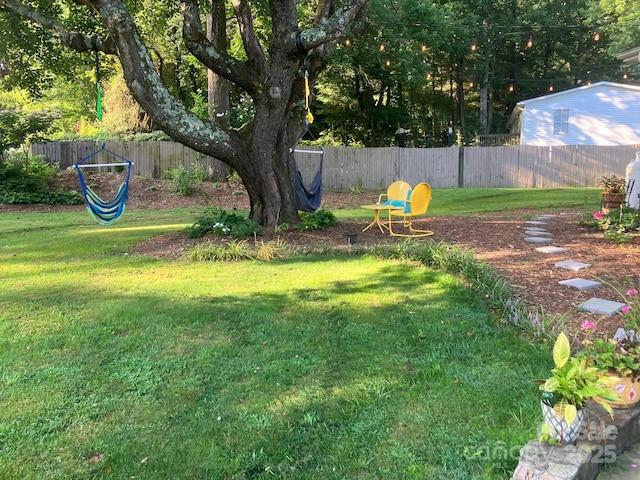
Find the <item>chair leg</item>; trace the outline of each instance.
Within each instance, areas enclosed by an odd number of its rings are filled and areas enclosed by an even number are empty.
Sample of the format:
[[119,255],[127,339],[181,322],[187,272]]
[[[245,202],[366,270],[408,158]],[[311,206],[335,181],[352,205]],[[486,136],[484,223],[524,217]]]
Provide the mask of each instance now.
[[406,237],[423,237],[430,236],[434,234],[434,232],[429,230],[423,230],[414,228],[412,221],[410,216],[404,216],[402,221],[397,221],[394,223],[402,223],[404,227],[408,229],[410,233],[406,233],[394,232],[392,226],[393,222],[392,222],[391,213],[389,216],[389,231],[391,236]]

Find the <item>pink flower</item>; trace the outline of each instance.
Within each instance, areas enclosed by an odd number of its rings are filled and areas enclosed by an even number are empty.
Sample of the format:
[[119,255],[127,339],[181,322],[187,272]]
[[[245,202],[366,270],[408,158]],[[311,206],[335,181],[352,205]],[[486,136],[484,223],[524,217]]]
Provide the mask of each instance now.
[[598,220],[602,220],[604,218],[603,214],[599,211],[598,211],[593,214],[593,217]]
[[638,295],[638,290],[632,288],[632,289],[627,290],[626,294],[627,296],[631,296]]
[[628,312],[632,310],[632,307],[628,305],[624,305],[620,310],[623,314],[624,313]]
[[585,330],[591,329],[595,329],[596,328],[596,324],[594,322],[587,320],[586,320],[581,324],[581,328]]

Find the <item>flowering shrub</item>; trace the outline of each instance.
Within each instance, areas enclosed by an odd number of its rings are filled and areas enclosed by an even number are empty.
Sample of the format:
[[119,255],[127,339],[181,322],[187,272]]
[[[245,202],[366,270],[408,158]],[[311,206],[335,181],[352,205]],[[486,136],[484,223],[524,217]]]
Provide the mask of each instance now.
[[639,333],[640,323],[640,298],[638,290],[634,288],[631,288],[625,291],[624,300],[627,304],[620,309],[620,310],[623,315],[625,326],[627,330],[633,330],[637,333]]
[[583,217],[580,224],[602,231],[605,239],[619,243],[623,243],[630,240],[630,233],[640,230],[640,211],[629,207],[622,207],[619,209],[613,209],[607,214],[598,211],[593,214],[591,218]]

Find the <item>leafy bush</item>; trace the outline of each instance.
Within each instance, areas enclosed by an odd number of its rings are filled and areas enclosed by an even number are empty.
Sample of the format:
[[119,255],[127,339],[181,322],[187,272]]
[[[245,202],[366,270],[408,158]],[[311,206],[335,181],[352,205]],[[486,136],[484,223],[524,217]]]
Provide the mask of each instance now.
[[337,220],[333,213],[324,207],[323,207],[313,213],[302,212],[300,215],[302,221],[298,226],[298,230],[303,231],[319,230],[328,227],[333,226]]
[[190,238],[198,238],[203,236],[208,233],[213,233],[214,235],[227,236],[225,235],[241,238],[247,237],[261,233],[261,227],[255,222],[241,215],[223,210],[218,207],[214,207],[203,212],[203,213],[188,230]]
[[181,165],[178,168],[170,169],[165,172],[166,177],[174,182],[174,190],[182,195],[188,195],[192,193],[192,184],[201,185],[206,177],[206,172],[205,168],[197,165],[193,165],[188,169]]
[[57,167],[50,165],[44,161],[43,156],[35,156],[29,159],[25,152],[5,154],[5,160],[0,161],[0,203],[12,204],[21,203],[33,203],[58,204],[71,205],[83,203],[82,196],[74,191],[67,192],[50,190],[48,183],[57,173]]
[[630,240],[630,233],[640,231],[640,211],[623,205],[620,209],[613,209],[607,214],[597,211],[591,216],[583,215],[580,221],[581,224],[603,232],[604,238],[617,243],[623,243]]

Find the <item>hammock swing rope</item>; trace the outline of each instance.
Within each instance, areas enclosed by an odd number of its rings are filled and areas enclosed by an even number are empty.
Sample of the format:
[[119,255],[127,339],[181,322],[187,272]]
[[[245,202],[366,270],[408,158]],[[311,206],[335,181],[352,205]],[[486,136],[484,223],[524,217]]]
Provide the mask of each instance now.
[[[100,73],[99,56],[97,46],[97,39],[93,38],[92,42],[95,53],[96,63],[97,96],[96,111],[96,116],[100,124],[100,135],[102,142],[101,148],[95,152],[88,155],[75,163],[75,167],[78,174],[82,192],[87,210],[99,225],[107,226],[116,222],[124,212],[126,203],[128,199],[128,190],[133,162],[116,153],[111,151],[106,148],[102,123],[102,89],[100,79]],[[127,167],[127,172],[124,180],[112,200],[106,201],[100,198],[88,185],[82,172],[82,168],[96,168],[99,167]],[[104,152],[120,161],[104,163],[86,163],[86,162]]]
[[[305,99],[306,116],[305,119],[305,129],[301,135],[297,138],[294,144],[290,149],[293,164],[296,171],[295,180],[295,206],[298,210],[310,213],[316,212],[322,203],[322,175],[324,156],[324,149],[317,150],[299,149],[295,146],[308,134],[313,137],[310,130],[310,125],[314,119],[310,109],[310,101],[311,93],[309,84],[308,55],[307,51],[303,48],[301,38],[300,31],[296,36],[296,44],[299,50],[305,54],[304,63]],[[295,157],[295,153],[320,155],[319,167],[309,187],[305,186],[301,173],[296,164]]]

